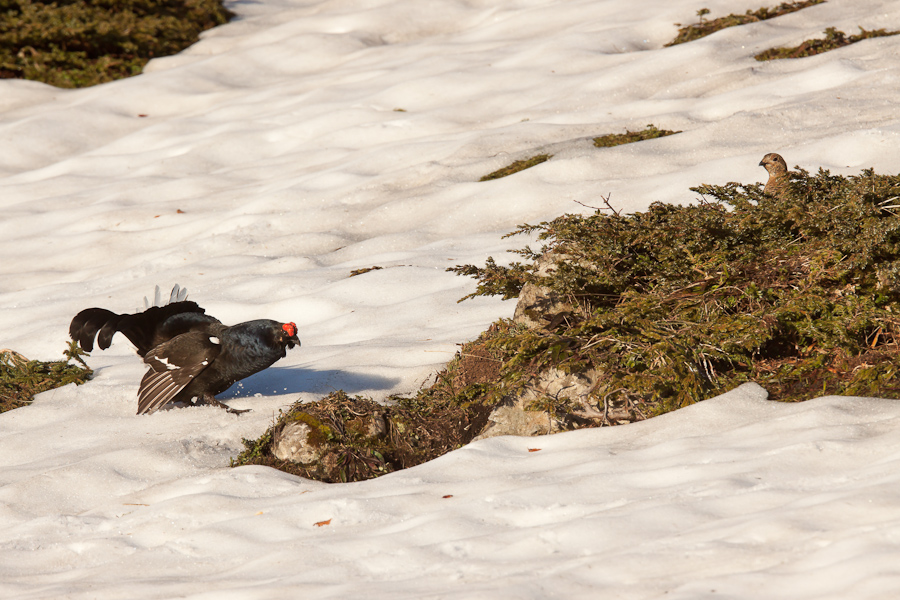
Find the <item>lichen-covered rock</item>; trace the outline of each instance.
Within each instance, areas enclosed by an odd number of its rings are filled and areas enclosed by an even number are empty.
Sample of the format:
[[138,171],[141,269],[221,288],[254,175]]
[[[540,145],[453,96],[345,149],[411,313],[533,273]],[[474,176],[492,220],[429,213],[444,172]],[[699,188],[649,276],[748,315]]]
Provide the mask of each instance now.
[[[599,374],[593,370],[582,373],[566,373],[554,367],[536,377],[518,396],[509,398],[496,407],[488,417],[488,424],[475,439],[483,439],[500,435],[530,436],[546,434],[568,429],[573,416],[581,420],[602,416],[602,406],[596,406],[596,400],[593,394],[599,384]],[[567,410],[559,411],[564,405]]]
[[366,431],[369,438],[380,438],[386,435],[387,431],[387,425],[384,419],[383,413],[377,412],[372,414],[367,426]]
[[552,368],[540,375],[535,384],[529,391],[556,399],[566,399],[578,404],[588,404],[590,395],[597,388],[599,376],[595,370],[591,370],[581,373],[566,373],[556,368]]
[[[529,282],[524,285],[519,295],[513,319],[515,322],[523,324],[530,328],[546,327],[563,318],[574,311],[574,307],[568,301],[549,289]],[[546,277],[552,274],[558,264],[570,258],[566,255],[551,252],[539,258],[536,264],[535,276]]]
[[286,423],[275,435],[272,452],[276,459],[305,464],[313,462],[321,458],[322,453],[320,449],[309,441],[309,435],[312,429],[307,423],[300,421]]
[[473,441],[502,435],[531,436],[551,433],[559,430],[559,424],[548,412],[525,409],[526,403],[521,396],[513,399],[509,404],[503,404],[495,408],[489,416],[489,424]]

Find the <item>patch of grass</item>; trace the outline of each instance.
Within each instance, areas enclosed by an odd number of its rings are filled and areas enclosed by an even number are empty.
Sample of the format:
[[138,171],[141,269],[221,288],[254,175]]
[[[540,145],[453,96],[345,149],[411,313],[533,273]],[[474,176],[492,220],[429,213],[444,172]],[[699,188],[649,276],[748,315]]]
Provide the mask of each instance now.
[[806,0],[794,2],[784,2],[774,8],[761,8],[754,11],[749,10],[743,15],[732,14],[711,20],[705,20],[704,17],[711,12],[707,9],[702,9],[697,12],[700,19],[698,23],[681,27],[675,39],[665,45],[667,47],[695,40],[709,35],[715,32],[726,28],[769,19],[800,10],[804,8],[824,2],[826,0]]
[[[44,362],[36,360],[30,360],[18,353],[9,349],[0,351],[0,413],[32,403],[35,394],[71,383],[81,384],[87,381],[93,372],[80,357],[86,353],[74,342],[70,342],[68,349],[64,353],[65,361]],[[69,364],[73,360],[81,364]]]
[[351,271],[349,277],[352,277],[364,274],[370,272],[374,270],[380,270],[384,268],[380,266],[372,266],[372,267],[356,269]]
[[[633,132],[628,130],[623,134],[607,134],[592,139],[595,147],[612,147],[624,144],[663,137],[682,132],[660,129],[649,123],[645,129]],[[542,163],[553,157],[548,154],[540,154],[530,158],[516,161],[505,167],[482,177],[479,181],[487,181],[502,178]]]
[[541,154],[530,158],[516,161],[508,166],[493,172],[482,177],[479,181],[487,181],[502,178],[532,167],[542,163],[550,159],[553,155]]
[[220,0],[57,0],[53,3],[28,0],[0,0],[0,78],[21,78],[39,81],[63,88],[85,87],[139,74],[146,63],[152,58],[174,54],[197,42],[200,32],[227,22],[234,15],[223,7]]
[[624,215],[600,211],[590,216],[566,215],[538,225],[522,225],[516,233],[538,233],[545,246],[537,253],[526,247],[518,253],[533,261],[555,257],[555,269],[540,276],[537,264],[459,266],[450,270],[479,279],[476,295],[516,296],[525,284],[540,286],[571,309],[549,325],[491,339],[486,346],[503,360],[499,386],[509,389],[550,368],[576,373],[595,370],[605,385],[596,394],[625,393],[652,416],[717,395],[750,380],[767,387],[773,400],[796,401],[823,394],[898,396],[900,384],[900,176],[877,175],[869,170],[856,177],[833,176],[826,170],[813,175],[801,170],[792,176],[783,198],[764,195],[760,185],[699,186],[702,202],[687,207],[654,203],[646,212]]
[[636,131],[632,132],[627,130],[625,134],[608,134],[594,138],[593,141],[595,147],[611,147],[650,139],[654,139],[676,134],[682,132],[670,130],[660,129],[649,123],[644,130]]
[[797,58],[811,56],[849,45],[866,39],[897,35],[900,31],[889,31],[882,29],[869,31],[860,27],[860,34],[848,36],[843,32],[832,27],[824,31],[825,39],[814,39],[806,40],[797,47],[787,48],[773,48],[755,55],[755,60],[762,61],[778,59]]

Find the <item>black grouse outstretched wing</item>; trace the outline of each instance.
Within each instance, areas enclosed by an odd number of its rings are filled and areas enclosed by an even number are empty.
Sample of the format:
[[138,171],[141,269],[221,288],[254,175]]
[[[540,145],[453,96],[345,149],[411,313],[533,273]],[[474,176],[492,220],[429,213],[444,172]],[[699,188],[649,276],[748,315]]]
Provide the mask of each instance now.
[[150,368],[142,379],[138,394],[139,402],[137,414],[153,413],[170,401],[189,384],[219,356],[221,346],[217,337],[202,331],[192,331],[178,336],[154,348],[144,357],[144,361]]
[[89,352],[93,350],[95,335],[100,349],[108,349],[116,332],[121,332],[134,344],[140,356],[145,356],[148,351],[157,345],[175,336],[210,323],[220,323],[216,318],[204,314],[205,310],[192,301],[182,301],[160,307],[150,307],[146,311],[135,314],[120,315],[101,308],[92,308],[81,311],[72,320],[69,331],[71,337],[79,343],[83,349]]

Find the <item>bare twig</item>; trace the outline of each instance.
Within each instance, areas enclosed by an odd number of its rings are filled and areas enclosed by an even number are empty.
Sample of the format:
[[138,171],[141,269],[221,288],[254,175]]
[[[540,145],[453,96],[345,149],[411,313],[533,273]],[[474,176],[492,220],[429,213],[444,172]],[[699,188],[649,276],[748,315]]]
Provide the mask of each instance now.
[[611,193],[606,196],[607,197],[599,196],[603,199],[605,206],[603,207],[597,207],[586,204],[577,200],[572,200],[576,203],[591,209],[596,210],[609,210],[616,216],[621,216],[621,213],[612,206],[609,201]]

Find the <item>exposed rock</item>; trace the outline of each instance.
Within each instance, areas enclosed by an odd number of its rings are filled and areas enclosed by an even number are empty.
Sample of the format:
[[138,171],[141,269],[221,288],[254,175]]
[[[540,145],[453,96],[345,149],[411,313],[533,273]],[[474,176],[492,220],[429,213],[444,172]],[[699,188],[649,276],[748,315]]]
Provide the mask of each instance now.
[[525,410],[526,402],[520,397],[515,399],[512,403],[501,405],[494,409],[489,417],[489,425],[472,441],[503,435],[530,436],[545,434],[560,430],[558,424],[554,418],[546,412]]
[[367,427],[367,433],[368,437],[377,438],[383,437],[387,432],[387,425],[384,419],[384,414],[377,412],[372,414]]
[[[551,368],[538,377],[520,394],[497,406],[490,414],[488,424],[475,439],[481,439],[502,435],[530,436],[551,433],[570,428],[566,425],[572,416],[581,419],[603,416],[596,406],[592,396],[598,385],[599,375],[594,369],[583,373],[565,373],[555,368]],[[528,409],[546,403],[548,400],[559,406],[561,401],[572,409],[568,413],[561,415],[548,411]]]
[[277,459],[300,463],[311,463],[319,459],[322,455],[321,450],[309,442],[309,435],[312,429],[308,424],[300,421],[286,423],[283,428],[276,432],[273,447],[273,454]]
[[[547,288],[530,283],[526,283],[520,292],[514,315],[514,321],[521,323],[531,328],[546,327],[558,321],[575,310],[573,305],[559,295]],[[549,252],[537,260],[535,275],[542,277],[550,275],[555,269],[557,264],[570,258],[568,255]]]
[[598,371],[592,370],[582,373],[566,373],[554,367],[539,376],[535,389],[537,393],[559,399],[565,398],[579,404],[587,404],[589,396],[598,385]]
[[[547,434],[591,423],[595,425],[609,425],[637,421],[646,418],[639,408],[640,400],[625,390],[609,390],[600,373],[595,370],[570,374],[552,367],[533,379],[522,393],[503,402],[491,412],[488,424],[475,439],[480,439],[501,435],[514,435],[527,436]],[[577,308],[560,295],[543,286],[527,283],[520,293],[514,316],[515,321],[532,328],[552,328]],[[570,255],[550,252],[538,259],[535,276],[548,277],[562,262],[573,259]],[[540,406],[547,406],[548,410],[539,410]]]
[[[604,393],[600,406],[602,413],[598,419],[602,424],[615,425],[624,424],[646,419],[646,415],[639,410],[640,399],[631,394],[627,390],[622,389]],[[590,415],[591,418],[597,419],[598,416]]]

